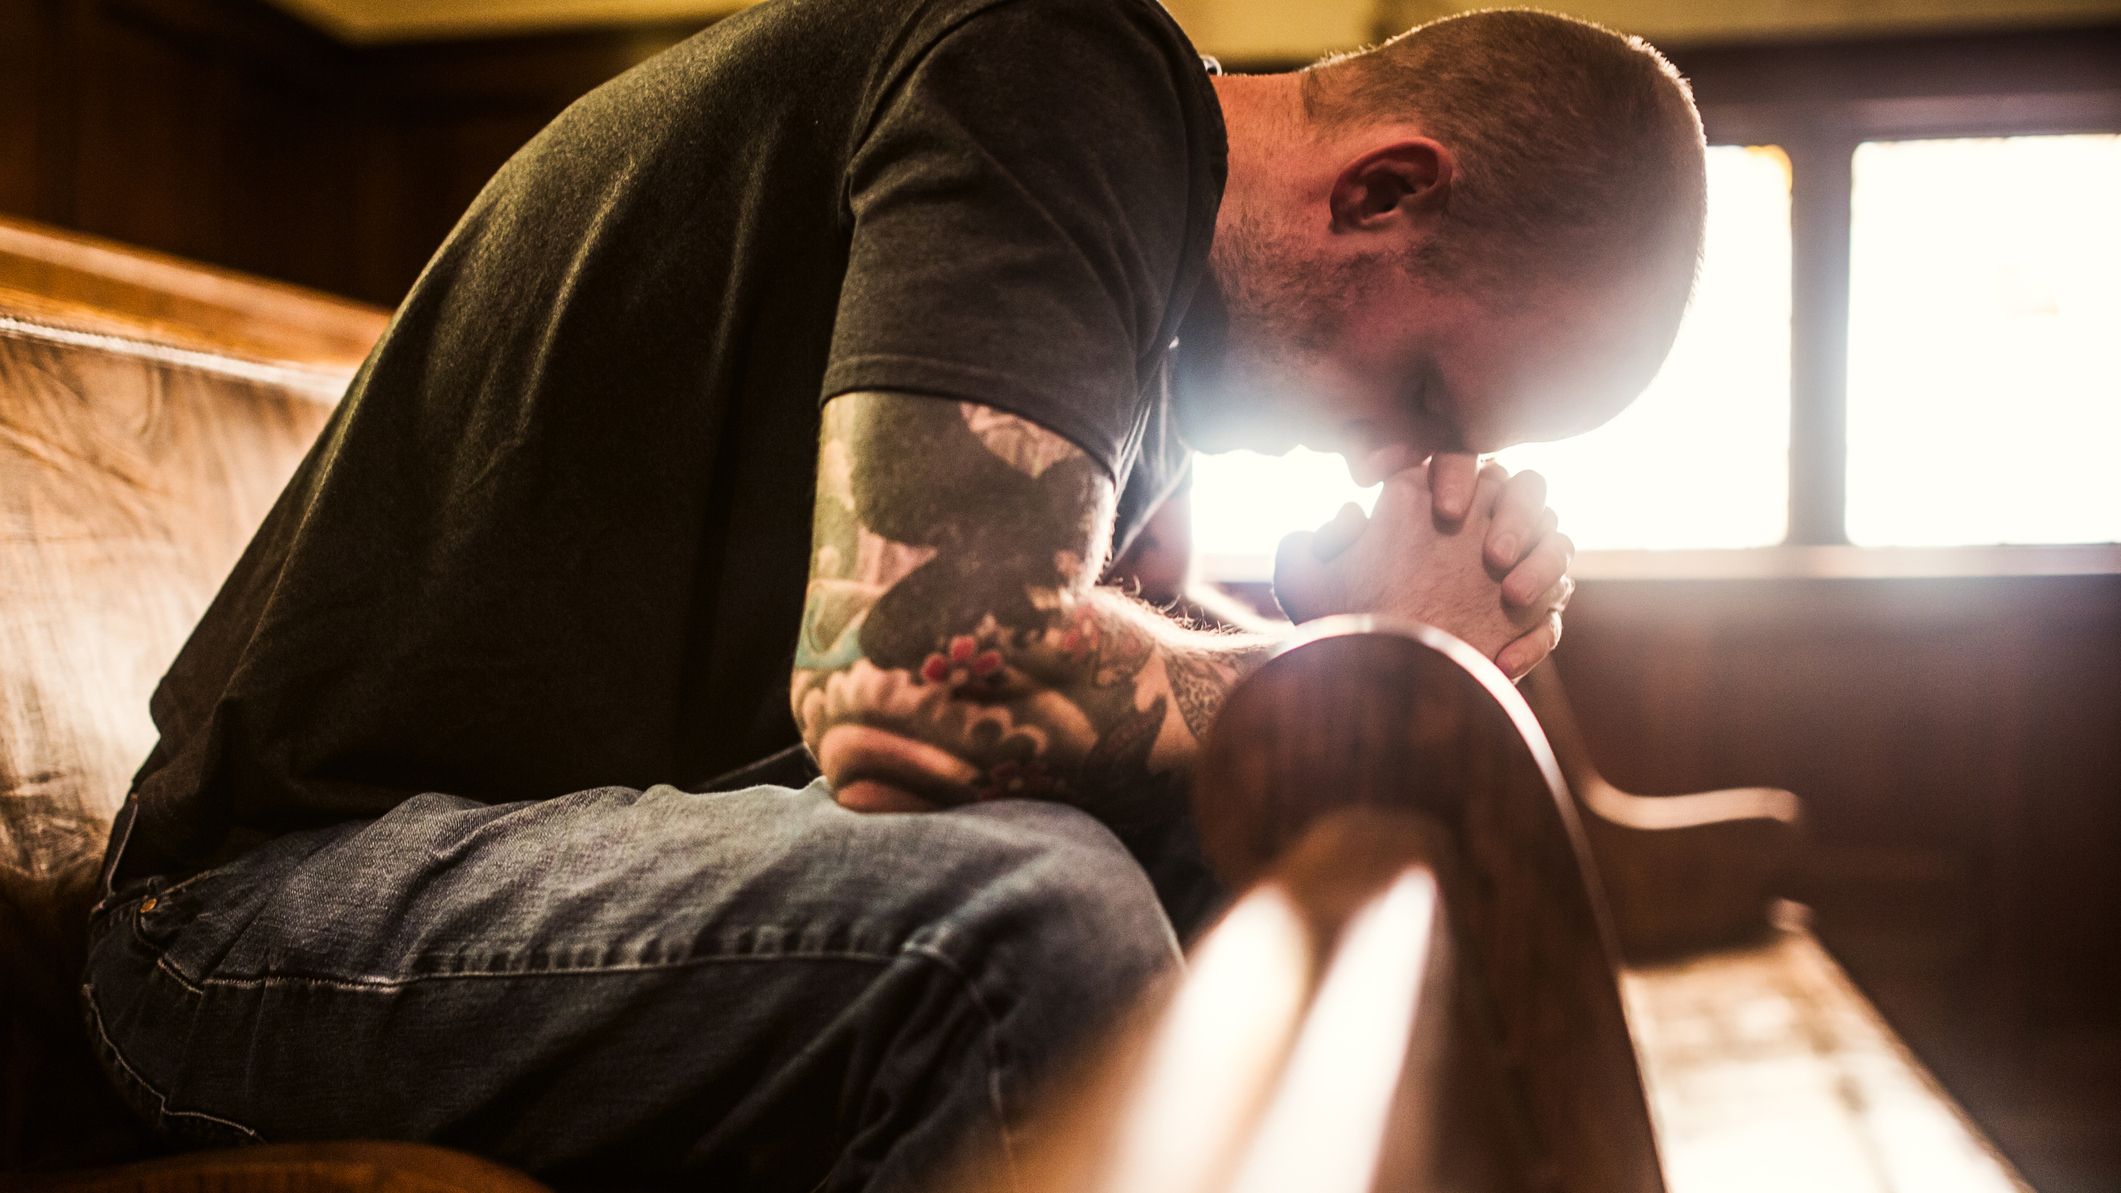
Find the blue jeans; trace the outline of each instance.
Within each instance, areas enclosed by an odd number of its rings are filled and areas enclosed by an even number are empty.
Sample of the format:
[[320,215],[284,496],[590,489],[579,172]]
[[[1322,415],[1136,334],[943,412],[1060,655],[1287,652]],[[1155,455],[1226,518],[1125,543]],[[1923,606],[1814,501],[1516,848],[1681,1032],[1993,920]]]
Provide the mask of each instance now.
[[439,794],[416,796],[380,819],[288,834],[198,876],[130,881],[97,906],[83,990],[91,1033],[127,1102],[164,1138],[181,1146],[339,1137],[434,1141],[506,1161],[554,1182],[618,1186],[672,1182],[750,1190],[923,1189],[944,1163],[973,1165],[989,1187],[1007,1188],[1031,1103],[1095,1032],[1180,958],[1174,929],[1141,865],[1106,828],[1072,808],[1010,800],[928,815],[856,815],[838,807],[817,783],[710,794],[606,787],[539,802],[491,805]]

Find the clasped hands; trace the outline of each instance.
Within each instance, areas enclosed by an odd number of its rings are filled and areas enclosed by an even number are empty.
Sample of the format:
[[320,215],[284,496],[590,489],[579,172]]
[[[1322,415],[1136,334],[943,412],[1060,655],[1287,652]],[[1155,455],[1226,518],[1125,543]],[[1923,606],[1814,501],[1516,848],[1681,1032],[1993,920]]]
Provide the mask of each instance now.
[[1534,471],[1510,476],[1502,466],[1451,452],[1388,476],[1370,516],[1351,503],[1321,529],[1287,536],[1277,552],[1273,590],[1284,611],[1297,623],[1338,613],[1375,613],[1423,621],[1458,636],[1492,659],[1513,680],[1524,677],[1560,642],[1563,611],[1575,587],[1567,572],[1575,548],[1545,504],[1546,482]]

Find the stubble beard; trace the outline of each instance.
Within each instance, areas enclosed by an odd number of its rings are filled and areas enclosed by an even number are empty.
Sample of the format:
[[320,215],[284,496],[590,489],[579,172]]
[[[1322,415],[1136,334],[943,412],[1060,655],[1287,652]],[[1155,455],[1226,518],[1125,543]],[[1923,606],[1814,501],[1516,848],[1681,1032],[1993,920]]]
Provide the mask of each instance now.
[[1218,386],[1231,438],[1257,450],[1278,452],[1294,445],[1318,424],[1320,396],[1314,392],[1336,341],[1361,298],[1363,261],[1321,260],[1291,235],[1257,218],[1240,216],[1220,230],[1210,258],[1226,310],[1227,330]]

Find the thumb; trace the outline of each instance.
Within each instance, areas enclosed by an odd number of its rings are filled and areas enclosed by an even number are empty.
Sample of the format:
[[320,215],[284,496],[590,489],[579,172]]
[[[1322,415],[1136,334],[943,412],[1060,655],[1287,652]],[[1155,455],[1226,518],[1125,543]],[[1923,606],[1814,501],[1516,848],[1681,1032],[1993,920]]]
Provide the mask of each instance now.
[[1329,561],[1348,549],[1362,534],[1368,525],[1368,517],[1357,503],[1348,502],[1341,507],[1335,517],[1313,534],[1310,546],[1313,557],[1321,561]]
[[1304,622],[1328,612],[1326,570],[1317,553],[1319,535],[1305,531],[1291,534],[1281,540],[1276,553],[1273,581],[1273,592],[1277,603],[1292,622]]

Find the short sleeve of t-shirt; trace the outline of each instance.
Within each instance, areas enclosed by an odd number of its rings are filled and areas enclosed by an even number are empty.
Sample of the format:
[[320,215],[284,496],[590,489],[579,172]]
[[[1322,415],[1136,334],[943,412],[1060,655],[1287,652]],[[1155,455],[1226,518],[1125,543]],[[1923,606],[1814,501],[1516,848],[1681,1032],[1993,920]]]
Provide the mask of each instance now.
[[839,304],[823,396],[858,390],[907,391],[987,404],[1019,414],[1072,440],[1117,477],[1138,424],[1140,380],[1166,346],[1169,305],[1179,300],[1202,148],[1188,124],[1184,70],[1199,68],[1149,5],[1099,0],[1009,0],[969,16],[935,38],[889,88],[850,161],[847,194],[854,225],[849,265]]

